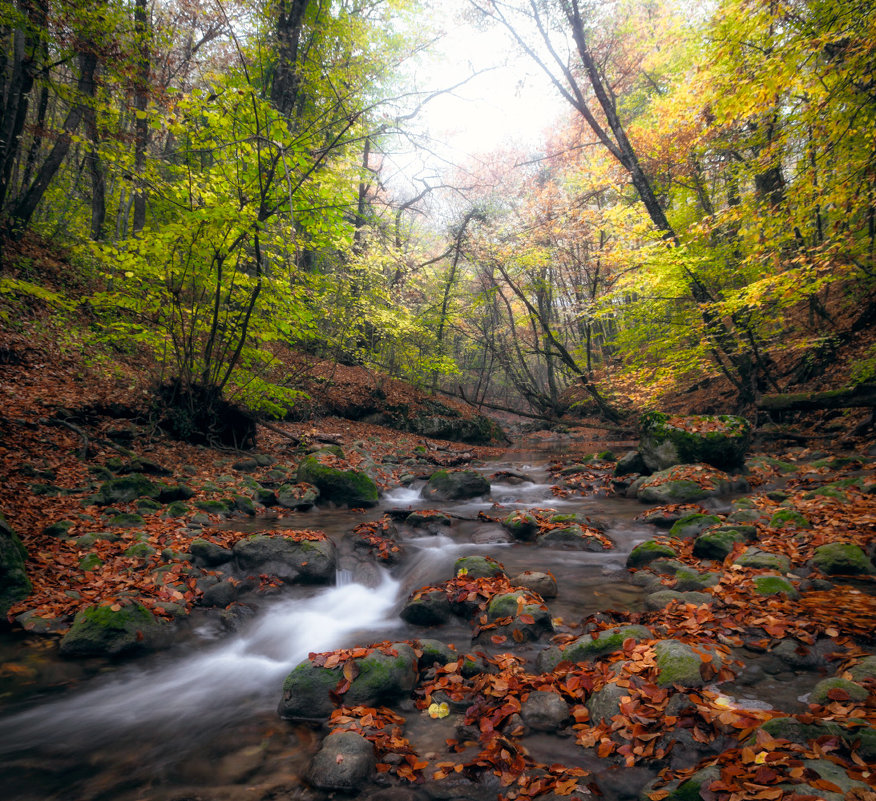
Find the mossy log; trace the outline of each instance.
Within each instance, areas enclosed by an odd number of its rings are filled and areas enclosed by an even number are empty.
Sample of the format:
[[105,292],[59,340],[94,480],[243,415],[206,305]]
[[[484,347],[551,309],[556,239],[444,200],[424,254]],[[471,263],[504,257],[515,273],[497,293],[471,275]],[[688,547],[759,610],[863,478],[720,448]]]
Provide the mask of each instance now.
[[785,411],[814,410],[861,407],[876,407],[876,385],[869,384],[824,392],[808,392],[766,395],[761,396],[757,403],[757,409],[769,411]]

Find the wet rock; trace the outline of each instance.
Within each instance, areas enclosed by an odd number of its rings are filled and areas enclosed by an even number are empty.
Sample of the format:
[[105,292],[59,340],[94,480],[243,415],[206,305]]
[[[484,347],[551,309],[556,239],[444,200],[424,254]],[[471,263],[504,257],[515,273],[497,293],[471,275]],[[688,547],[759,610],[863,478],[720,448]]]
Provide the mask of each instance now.
[[853,681],[861,681],[867,679],[876,678],[876,655],[866,657],[856,664],[849,668],[849,672]]
[[[693,650],[691,646],[676,640],[662,640],[655,644],[656,661],[658,672],[656,682],[658,686],[665,687],[675,685],[686,687],[699,687],[705,684],[700,669],[704,662],[703,658]],[[713,653],[711,662],[717,669],[721,664],[721,659],[717,653]],[[698,650],[709,650],[707,646],[701,645]]]
[[240,570],[247,574],[259,574],[264,573],[276,576],[286,583],[297,583],[328,582],[334,580],[336,565],[336,555],[334,546],[330,540],[313,541],[305,540],[299,542],[292,538],[276,535],[253,535],[235,543],[232,550]]
[[635,487],[635,496],[642,502],[657,504],[683,504],[717,496],[726,495],[735,491],[744,491],[748,489],[748,483],[742,478],[731,479],[728,475],[716,469],[701,465],[686,465],[673,467],[656,473],[646,478],[638,480],[631,487]]
[[422,789],[431,801],[495,801],[503,791],[499,777],[490,772],[484,772],[478,776],[477,782],[461,774],[453,773],[441,781],[428,782]]
[[[759,727],[774,738],[787,740],[790,742],[805,745],[810,741],[826,735],[842,737],[844,731],[841,726],[831,721],[820,721],[809,724],[805,724],[792,717],[771,718]],[[752,744],[757,741],[753,734],[748,743]]]
[[421,595],[416,595],[409,600],[400,612],[401,618],[412,625],[423,626],[432,626],[444,624],[449,621],[452,616],[452,612],[450,603],[444,592],[440,590],[435,590]]
[[319,489],[312,484],[303,482],[294,484],[283,484],[276,491],[277,502],[281,507],[302,511],[308,510],[314,506],[318,499],[319,495]]
[[787,573],[790,569],[790,561],[787,556],[763,551],[755,547],[749,547],[745,552],[736,559],[735,564],[745,567],[760,569],[776,570],[782,573]]
[[705,463],[722,469],[742,467],[751,439],[751,426],[745,418],[731,415],[711,415],[680,417],[671,417],[659,412],[651,412],[642,416],[640,423],[641,438],[639,450],[646,465],[653,471],[660,471],[678,464]]
[[232,510],[240,512],[248,516],[255,516],[256,512],[255,506],[252,499],[250,497],[238,494],[235,494],[230,500],[229,505]]
[[507,516],[501,523],[515,539],[526,541],[534,539],[538,532],[539,526],[535,517],[527,512],[518,510]]
[[522,705],[520,714],[523,721],[532,731],[539,731],[552,732],[562,727],[569,720],[569,707],[559,694],[549,691],[533,691]]
[[511,583],[516,586],[524,587],[531,590],[546,599],[556,597],[558,590],[556,579],[550,572],[545,573],[534,571],[524,571],[511,579]]
[[643,766],[610,766],[595,773],[594,778],[597,786],[604,797],[613,799],[615,801],[637,801],[644,786],[654,779],[656,770]]
[[311,484],[319,488],[319,501],[326,501],[350,507],[371,507],[378,503],[378,487],[366,473],[356,470],[344,470],[323,464],[314,455],[302,461],[297,470],[297,481]]
[[722,562],[732,551],[737,542],[743,542],[747,539],[742,533],[735,529],[725,529],[720,531],[708,531],[697,537],[693,549],[693,555],[703,559],[709,559]]
[[14,531],[8,524],[4,516],[0,513],[0,618],[5,618],[10,607],[15,603],[27,597],[32,592],[32,585],[26,573],[25,566],[27,551]]
[[645,599],[645,605],[646,609],[655,611],[664,608],[671,602],[675,600],[696,605],[700,605],[706,603],[710,603],[715,600],[713,596],[706,593],[695,591],[680,592],[675,590],[663,590],[649,594]]
[[722,522],[721,518],[714,515],[710,515],[695,513],[686,515],[673,524],[670,530],[670,536],[682,539],[687,538],[694,538],[705,530]]
[[203,594],[198,600],[199,605],[203,606],[224,608],[233,603],[237,600],[238,594],[237,588],[233,582],[228,580],[224,581],[220,581],[208,587],[204,590]]
[[125,503],[133,501],[141,497],[158,498],[163,486],[148,479],[143,475],[135,473],[124,477],[112,479],[101,484],[96,497],[96,502],[101,504],[108,505],[115,503]]
[[421,791],[406,787],[388,787],[376,791],[365,797],[364,801],[426,801],[426,797]]
[[866,700],[869,694],[866,688],[852,681],[839,677],[832,677],[821,681],[813,688],[810,694],[809,703],[827,704],[834,700],[829,696],[834,692],[840,695],[846,694],[850,700],[860,702]]
[[435,664],[445,665],[451,662],[456,662],[460,654],[441,641],[434,639],[423,638],[419,640],[419,649],[422,653],[418,663],[419,669],[424,670]]
[[827,575],[871,575],[876,573],[872,563],[862,549],[855,544],[835,542],[817,547],[812,558],[813,565]]
[[[525,599],[526,593],[522,590],[509,593],[504,593],[494,596],[490,601],[486,610],[488,621],[494,622],[507,618],[511,618],[511,622],[504,626],[484,632],[484,634],[509,633],[516,638],[522,635],[527,640],[537,640],[542,634],[552,632],[553,627],[549,611],[543,603],[531,602],[520,604],[519,599]],[[515,630],[520,634],[514,635]]]
[[675,575],[676,581],[674,589],[681,592],[690,591],[700,591],[706,588],[716,586],[720,580],[720,575],[716,573],[702,573],[687,567],[685,567],[676,571]]
[[376,767],[376,759],[373,746],[369,740],[356,732],[334,732],[326,737],[319,752],[314,756],[308,772],[308,780],[319,789],[350,792],[358,790],[369,780]]
[[468,556],[457,559],[454,565],[454,576],[459,575],[461,571],[470,578],[489,578],[495,576],[502,576],[506,575],[504,568],[500,563],[491,557],[479,556]]
[[776,511],[770,519],[769,526],[777,528],[811,528],[811,524],[807,518],[800,513],[793,509],[787,508]]
[[763,595],[770,595],[783,594],[790,599],[795,599],[799,598],[799,593],[793,585],[787,579],[782,576],[763,575],[754,577],[753,581],[756,593]]
[[432,474],[428,482],[421,491],[422,497],[432,500],[462,500],[480,497],[490,493],[490,484],[481,474],[471,470],[440,470]]
[[430,534],[436,535],[452,525],[452,518],[445,513],[438,511],[424,511],[420,512],[413,512],[405,518],[405,523],[414,528],[426,530]]
[[641,454],[637,451],[629,451],[618,460],[613,471],[613,475],[618,477],[633,474],[644,474],[650,472]]
[[394,655],[376,651],[354,661],[359,672],[352,681],[349,689],[343,698],[345,704],[351,706],[359,705],[376,706],[391,702],[410,693],[416,682],[418,675],[418,665],[417,658],[412,648],[404,643],[393,643],[391,647],[395,651]]
[[173,485],[171,486],[162,486],[159,491],[158,500],[162,503],[170,503],[180,501],[185,501],[190,499],[194,496],[194,492],[190,487],[183,485]]
[[200,539],[194,539],[189,546],[189,553],[194,563],[200,567],[215,567],[227,563],[233,558],[233,551],[206,540]]
[[[669,795],[665,797],[665,801],[697,801],[702,798],[701,791],[706,790],[712,782],[720,779],[721,775],[719,766],[710,766],[697,771],[688,779],[682,782],[674,781],[662,788],[669,791]],[[640,798],[645,799],[649,798],[650,787],[646,787]]]
[[116,656],[145,650],[162,644],[166,628],[148,609],[138,604],[129,604],[113,610],[110,605],[88,607],[78,612],[69,631],[60,641],[59,652],[65,656]]
[[571,550],[594,552],[600,552],[608,549],[600,538],[583,526],[575,524],[561,528],[552,529],[538,537],[538,543],[546,547]]
[[599,632],[595,639],[588,633],[577,638],[568,643],[562,651],[558,646],[551,646],[538,654],[537,661],[537,667],[540,672],[551,672],[561,661],[582,662],[594,659],[601,655],[620,650],[625,640],[630,639],[637,641],[649,639],[653,636],[650,630],[640,625],[630,625],[611,628]]
[[641,567],[650,563],[657,559],[666,558],[672,559],[676,554],[674,550],[669,546],[664,544],[658,543],[653,540],[648,540],[634,547],[626,561],[627,568],[634,568]]
[[602,689],[592,694],[585,704],[590,714],[590,724],[595,724],[603,720],[610,721],[612,717],[620,713],[620,704],[623,697],[629,695],[629,690],[616,684],[611,683],[605,685]]

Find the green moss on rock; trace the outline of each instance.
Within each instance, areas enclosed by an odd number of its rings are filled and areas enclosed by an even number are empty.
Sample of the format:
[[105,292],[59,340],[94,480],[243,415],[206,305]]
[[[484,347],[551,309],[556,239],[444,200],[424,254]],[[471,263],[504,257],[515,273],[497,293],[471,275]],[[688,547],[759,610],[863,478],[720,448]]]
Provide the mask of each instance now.
[[128,604],[115,610],[106,605],[87,607],[77,614],[70,629],[60,642],[60,654],[67,656],[115,656],[135,652],[153,645],[163,626],[148,609],[138,604]]
[[312,484],[319,489],[319,499],[350,507],[369,507],[377,504],[379,495],[377,485],[366,473],[355,470],[343,470],[322,464],[314,457],[308,457],[298,466],[297,481]]
[[641,438],[639,450],[649,469],[659,471],[677,464],[705,463],[721,468],[742,467],[751,436],[751,426],[745,418],[731,415],[719,415],[691,416],[678,419],[659,412],[651,412],[642,416],[640,423]]
[[667,545],[659,543],[653,540],[647,540],[633,548],[626,561],[627,568],[637,568],[648,564],[658,559],[665,558],[671,559],[677,555],[674,549]]
[[790,599],[795,599],[799,597],[799,593],[787,579],[781,576],[755,576],[754,581],[755,591],[761,595],[767,595],[784,594]]
[[671,528],[669,534],[674,537],[681,539],[688,538],[693,538],[711,526],[718,525],[722,522],[720,517],[713,515],[709,515],[696,513],[692,513],[684,516],[674,523]]
[[863,550],[855,544],[834,542],[816,548],[811,561],[819,570],[828,575],[868,575],[876,573],[875,569]]

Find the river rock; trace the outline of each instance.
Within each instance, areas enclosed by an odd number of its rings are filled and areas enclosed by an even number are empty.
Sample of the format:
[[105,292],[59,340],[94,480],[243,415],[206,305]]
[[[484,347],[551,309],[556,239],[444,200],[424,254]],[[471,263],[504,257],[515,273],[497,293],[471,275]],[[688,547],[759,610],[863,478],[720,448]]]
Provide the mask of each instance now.
[[708,531],[697,537],[693,549],[693,555],[699,558],[721,561],[729,555],[737,542],[743,542],[747,539],[742,533],[735,529],[723,529],[719,531]]
[[[779,717],[764,722],[760,727],[773,738],[782,739],[805,746],[812,740],[825,736],[843,737],[844,732],[843,728],[835,722],[819,720],[809,724],[803,723],[795,718],[789,717]],[[752,744],[756,743],[756,738],[753,734],[747,743]]]
[[830,692],[835,691],[847,694],[849,700],[859,702],[865,701],[869,694],[866,688],[852,681],[839,677],[831,677],[818,682],[812,690],[810,694],[809,702],[816,704],[826,704],[831,703]]
[[461,571],[470,578],[490,578],[496,576],[502,576],[506,575],[505,571],[501,563],[490,557],[473,555],[458,558],[454,564],[454,575],[459,575]]
[[799,598],[799,593],[789,580],[782,576],[774,575],[762,575],[754,577],[753,581],[756,592],[761,595],[768,595],[783,594],[793,600]]
[[538,654],[537,662],[539,672],[550,672],[562,661],[575,662],[586,662],[605,654],[620,650],[625,640],[630,639],[637,641],[649,639],[653,636],[649,629],[640,625],[630,625],[611,628],[599,632],[595,639],[589,633],[572,640],[562,649],[558,646],[551,646]]
[[[659,641],[655,645],[656,662],[658,670],[656,682],[658,686],[665,687],[675,685],[686,687],[699,687],[705,684],[700,669],[704,662],[703,658],[689,645],[672,639]],[[719,654],[712,652],[712,664],[718,669],[722,663]],[[699,645],[699,650],[711,650],[705,645]]]
[[325,790],[351,792],[361,789],[362,785],[369,780],[376,767],[376,758],[372,743],[363,736],[355,732],[344,731],[330,734],[323,742],[320,750],[313,758],[308,773],[308,779],[316,787]]
[[9,526],[4,516],[0,513],[0,618],[5,618],[9,609],[14,603],[27,597],[32,592],[32,585],[26,573],[25,562],[27,552],[14,530]]
[[562,727],[569,719],[569,707],[567,703],[558,693],[550,691],[532,691],[522,705],[520,714],[525,725],[534,731],[552,732]]
[[546,547],[571,550],[594,552],[599,552],[607,550],[605,544],[594,532],[578,524],[574,524],[560,528],[551,529],[538,537],[538,543]]
[[419,595],[415,594],[406,604],[400,612],[400,617],[407,622],[419,626],[430,626],[441,625],[449,621],[452,615],[451,605],[445,593],[439,589]]
[[673,588],[680,592],[691,591],[700,591],[707,588],[715,586],[720,582],[720,574],[708,572],[702,573],[689,567],[685,566],[675,572],[676,583]]
[[284,508],[294,509],[300,511],[306,511],[313,507],[319,498],[319,490],[315,485],[305,482],[293,484],[283,484],[276,491],[277,503]]
[[531,514],[521,510],[517,510],[508,515],[501,523],[515,539],[526,541],[534,539],[538,533],[539,525],[535,517]]
[[868,679],[876,678],[876,655],[866,657],[856,664],[849,668],[849,673],[853,681],[861,681]]
[[658,559],[667,558],[672,559],[676,554],[673,548],[668,545],[657,542],[653,540],[648,540],[634,547],[627,558],[626,563],[626,568],[638,568],[646,565]]
[[[392,643],[391,648],[396,652],[390,655],[376,649],[366,656],[353,659],[352,678],[349,689],[343,696],[343,704],[351,706],[361,705],[376,706],[391,702],[410,693],[418,678],[418,661],[413,649],[405,643]],[[340,666],[328,668],[314,664],[312,660],[308,659],[296,666],[286,677],[278,710],[283,718],[307,720],[325,720],[335,708],[330,693],[334,690],[344,675]]]
[[876,571],[864,551],[857,545],[849,543],[834,542],[817,547],[812,558],[813,565],[827,575],[873,575]]
[[709,603],[715,600],[714,596],[706,593],[695,591],[690,591],[682,592],[675,590],[661,590],[645,596],[645,608],[654,611],[664,608],[671,602],[676,600],[686,603],[698,605]]
[[141,474],[135,473],[123,477],[112,479],[101,484],[95,499],[99,503],[106,505],[117,503],[126,503],[142,497],[148,497],[154,499],[158,499],[163,486],[151,481]]
[[596,724],[603,720],[610,721],[613,716],[620,714],[620,704],[623,697],[630,694],[630,690],[613,683],[609,683],[589,697],[585,705],[590,713],[590,724]]
[[751,426],[745,418],[731,415],[711,415],[680,417],[671,417],[659,412],[651,412],[642,416],[640,423],[641,438],[639,450],[646,465],[651,471],[661,471],[678,464],[705,463],[723,469],[742,467],[751,439]]
[[166,626],[153,616],[149,610],[138,604],[127,604],[114,611],[109,605],[99,605],[87,607],[78,612],[70,629],[60,642],[59,651],[63,656],[111,656],[126,655],[161,645]]
[[556,579],[550,572],[525,571],[510,579],[511,583],[515,586],[524,587],[531,590],[546,599],[557,597],[558,589]]
[[784,508],[777,511],[773,514],[769,521],[770,526],[776,528],[795,528],[806,529],[811,528],[811,523],[806,517],[796,510],[789,508]]
[[690,538],[694,538],[707,529],[713,526],[721,524],[722,520],[718,516],[695,513],[691,513],[681,518],[672,525],[669,532],[670,536],[681,539]]
[[755,547],[749,547],[745,552],[736,559],[735,564],[744,567],[759,569],[764,569],[775,570],[786,574],[790,569],[790,561],[787,556],[763,551]]
[[356,470],[345,470],[323,464],[316,456],[309,456],[298,465],[297,481],[311,484],[319,488],[319,501],[326,501],[350,507],[370,507],[377,504],[379,495],[377,485],[366,473]]
[[725,473],[705,465],[685,465],[672,467],[636,481],[631,486],[628,494],[638,498],[642,502],[657,504],[682,504],[728,494],[734,491],[744,491],[748,489],[748,483],[742,478],[732,479]]
[[462,500],[480,497],[490,493],[490,483],[479,473],[472,470],[439,470],[432,474],[428,482],[423,488],[421,492],[422,497],[432,500]]
[[452,524],[452,518],[444,512],[429,510],[413,512],[406,517],[405,523],[413,528],[422,529],[433,535],[437,535],[444,529],[449,528]]
[[456,662],[460,654],[456,651],[452,649],[445,643],[435,639],[423,638],[418,641],[421,654],[418,664],[420,671],[424,670],[435,664],[445,665],[451,662]]
[[319,583],[332,581],[335,575],[336,563],[336,554],[334,544],[329,540],[312,541],[308,540],[298,541],[292,538],[279,535],[262,535],[256,534],[235,543],[232,550],[239,569],[246,574],[267,574],[276,576],[286,583]]
[[189,553],[194,563],[200,567],[215,567],[227,563],[233,558],[233,554],[232,550],[225,548],[214,543],[203,539],[196,539],[189,545]]
[[[549,611],[545,605],[537,601],[526,602],[521,606],[518,599],[526,599],[527,593],[523,590],[518,590],[513,592],[498,594],[491,599],[486,610],[488,621],[493,622],[507,618],[511,618],[511,622],[496,629],[489,629],[484,634],[506,633],[516,637],[522,636],[527,640],[536,641],[542,634],[553,632],[553,625]],[[521,619],[525,616],[531,617],[532,622],[527,622]],[[514,635],[515,630],[520,634]]]
[[618,460],[613,471],[613,475],[617,477],[633,474],[644,474],[650,472],[641,454],[637,451],[629,451]]

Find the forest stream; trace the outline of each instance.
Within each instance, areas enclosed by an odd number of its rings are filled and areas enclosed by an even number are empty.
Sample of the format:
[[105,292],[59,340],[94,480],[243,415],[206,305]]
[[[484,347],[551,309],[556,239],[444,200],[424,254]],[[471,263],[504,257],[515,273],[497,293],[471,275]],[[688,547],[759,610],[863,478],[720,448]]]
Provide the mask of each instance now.
[[[194,614],[187,638],[168,651],[119,664],[95,658],[73,662],[59,658],[52,642],[26,634],[4,634],[0,644],[0,660],[29,665],[39,678],[2,695],[7,707],[0,712],[0,761],[5,801],[60,799],[182,801],[186,799],[325,798],[302,780],[325,732],[280,719],[276,710],[285,676],[311,652],[436,636],[462,654],[480,651],[492,656],[509,650],[486,641],[472,642],[470,625],[461,618],[440,627],[421,628],[404,622],[398,612],[414,590],[452,577],[455,559],[472,554],[488,555],[502,562],[509,577],[530,569],[554,574],[559,596],[548,600],[551,617],[576,622],[601,610],[642,612],[645,589],[633,583],[624,563],[633,547],[655,535],[655,526],[635,520],[644,508],[636,500],[605,494],[555,496],[547,464],[560,454],[543,441],[508,451],[502,459],[479,465],[478,472],[495,477],[489,498],[438,503],[420,498],[421,482],[388,491],[373,510],[316,509],[287,518],[284,525],[323,530],[336,544],[340,558],[334,587],[292,587],[261,601],[258,614],[232,633],[223,629],[213,613]],[[600,553],[551,549],[513,540],[501,525],[477,518],[479,514],[548,508],[597,520],[616,547]],[[381,519],[386,512],[430,508],[451,514],[453,522],[436,533],[397,524],[397,542],[403,545],[404,557],[389,569],[357,554],[348,534],[356,522]],[[818,676],[785,672],[779,679],[761,672],[761,681],[740,689],[736,703],[797,709]],[[406,698],[394,707],[406,720],[405,735],[420,755],[440,761],[460,716],[434,721]],[[571,737],[535,732],[524,740],[530,754],[539,760],[599,769],[592,750],[581,749]],[[514,653],[532,665],[544,642],[511,643]],[[631,797],[628,785],[613,792],[610,783],[600,788],[609,800]],[[628,778],[638,788],[654,774],[630,772]],[[729,498],[707,500],[713,511],[727,511]],[[253,532],[267,526],[256,519],[242,525]],[[375,790],[373,785],[356,797],[366,798]]]

